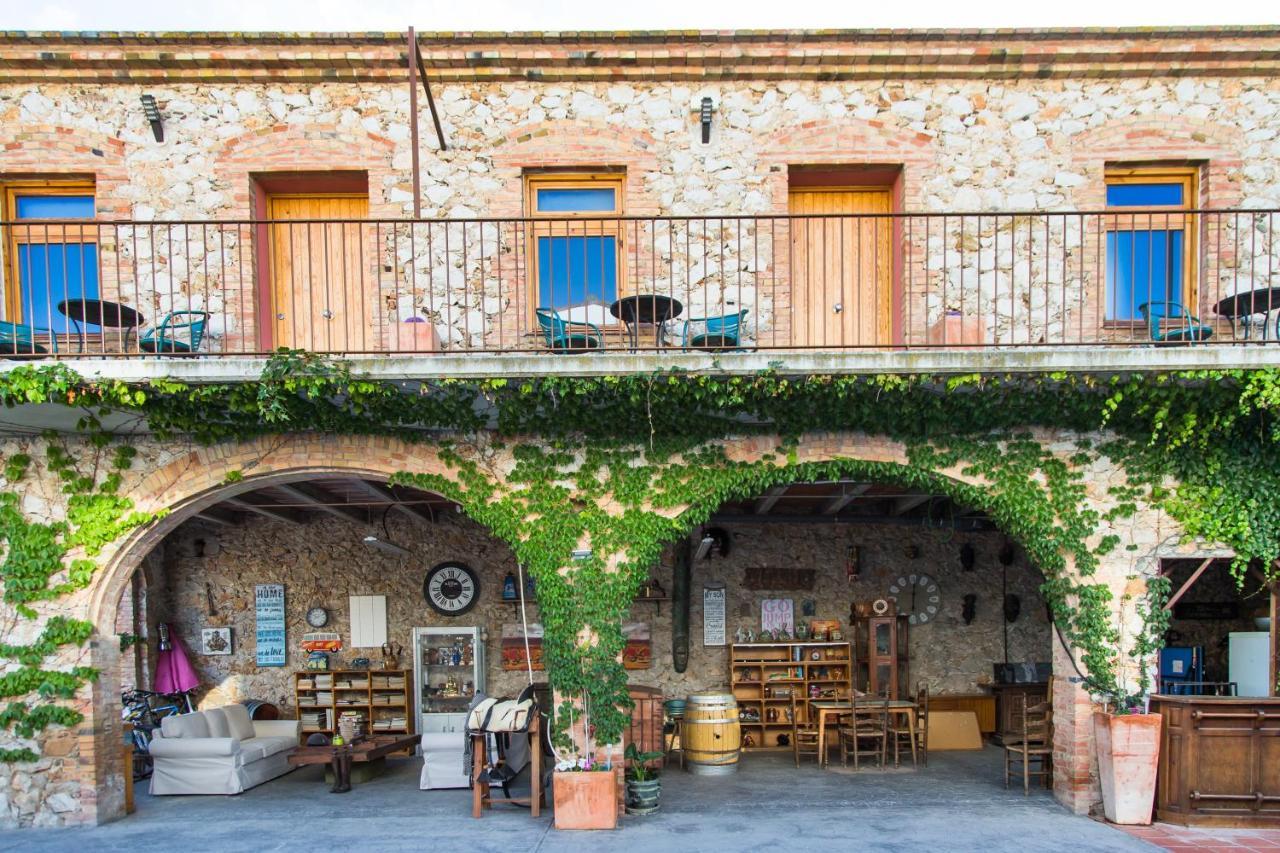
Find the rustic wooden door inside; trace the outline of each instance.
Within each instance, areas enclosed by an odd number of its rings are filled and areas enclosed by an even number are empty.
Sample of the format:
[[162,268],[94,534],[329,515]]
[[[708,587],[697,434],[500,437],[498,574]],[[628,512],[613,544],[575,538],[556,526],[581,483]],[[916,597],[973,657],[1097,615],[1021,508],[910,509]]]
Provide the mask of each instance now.
[[360,351],[380,348],[374,329],[375,318],[371,303],[374,287],[363,260],[366,254],[364,226],[350,221],[331,223],[311,220],[359,220],[368,217],[368,201],[366,196],[342,195],[286,195],[269,197],[268,218],[274,221],[270,228],[271,290],[270,316],[274,318],[272,345],[322,352]]
[[831,218],[791,219],[791,242],[793,342],[795,346],[820,347],[876,346],[890,344],[892,296],[892,221],[889,217],[837,218],[841,214],[888,214],[893,209],[890,189],[876,188],[798,189],[789,193],[789,210],[794,215],[821,215]]

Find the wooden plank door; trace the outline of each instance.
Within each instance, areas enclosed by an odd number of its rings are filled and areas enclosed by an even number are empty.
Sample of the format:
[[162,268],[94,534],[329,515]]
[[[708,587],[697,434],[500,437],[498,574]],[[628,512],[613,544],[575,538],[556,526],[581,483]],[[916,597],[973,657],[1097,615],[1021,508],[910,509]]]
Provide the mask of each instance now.
[[[880,218],[791,219],[792,341],[796,346],[821,347],[875,346],[891,344],[892,272],[892,219]],[[789,210],[794,215],[827,215],[892,212],[892,197],[888,188],[843,189],[799,189],[789,192]]]
[[366,253],[364,229],[358,222],[327,222],[306,220],[358,220],[368,217],[368,201],[366,196],[283,195],[269,197],[268,216],[270,220],[271,294],[270,316],[274,318],[272,346],[303,349],[315,352],[342,352],[378,349],[372,300],[374,287],[363,260]]

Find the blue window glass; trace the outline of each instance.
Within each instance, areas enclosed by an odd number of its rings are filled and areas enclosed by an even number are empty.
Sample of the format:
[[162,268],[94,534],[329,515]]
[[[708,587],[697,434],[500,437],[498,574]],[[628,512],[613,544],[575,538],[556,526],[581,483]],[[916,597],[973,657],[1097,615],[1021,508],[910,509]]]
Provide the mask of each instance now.
[[1182,229],[1113,231],[1107,234],[1107,302],[1106,319],[1124,321],[1142,319],[1137,307],[1148,302],[1180,302],[1183,291],[1184,239]]
[[541,236],[537,238],[539,307],[561,310],[592,303],[608,305],[617,300],[617,249],[615,236]]
[[1107,186],[1107,206],[1112,207],[1139,207],[1180,206],[1184,204],[1184,183],[1130,183],[1128,184],[1112,184]]
[[537,213],[591,212],[600,212],[609,213],[616,210],[616,189],[607,188],[549,188],[536,190]]
[[[69,320],[57,310],[58,302],[75,298],[96,299],[99,295],[97,246],[91,242],[57,242],[62,230],[53,225],[46,236],[38,226],[33,226],[17,248],[18,273],[20,281],[19,302],[23,324],[66,334],[72,328]],[[21,195],[16,197],[16,215],[19,220],[39,220],[93,219],[94,214],[94,196]],[[86,331],[98,331],[97,326],[86,326]]]

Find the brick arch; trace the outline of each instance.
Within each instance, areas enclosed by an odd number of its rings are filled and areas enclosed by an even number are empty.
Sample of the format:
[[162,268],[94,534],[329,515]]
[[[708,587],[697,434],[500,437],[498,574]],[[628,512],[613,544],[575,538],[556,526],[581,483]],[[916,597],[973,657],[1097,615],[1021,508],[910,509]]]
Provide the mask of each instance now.
[[[140,476],[121,491],[132,498],[138,511],[167,513],[160,521],[137,530],[104,552],[88,596],[87,617],[104,635],[112,631],[117,603],[128,579],[148,552],[181,523],[206,508],[228,498],[273,484],[344,475],[358,475],[384,480],[401,471],[439,475],[456,482],[456,471],[440,459],[438,448],[424,444],[412,444],[386,437],[307,435],[262,438],[247,442],[199,448],[168,460],[165,464]],[[227,482],[239,472],[244,479]]]
[[1243,133],[1237,128],[1206,120],[1177,115],[1120,117],[1083,132],[1072,140],[1072,161],[1090,180],[1073,194],[1078,207],[1099,208],[1105,206],[1104,168],[1108,162],[1170,161],[1202,161],[1200,202],[1203,207],[1225,208],[1239,205],[1243,198],[1239,183],[1230,179],[1231,174],[1242,166],[1241,152],[1247,148]]
[[645,177],[660,170],[655,150],[656,140],[648,132],[603,122],[576,120],[547,120],[516,127],[502,137],[494,148],[492,160],[503,186],[489,206],[495,216],[523,216],[523,190],[520,180],[523,170],[541,168],[564,168],[623,167],[626,173],[626,211],[634,215],[656,215],[661,212],[658,201],[646,192]]
[[369,215],[373,218],[400,218],[411,208],[411,201],[403,203],[389,201],[389,190],[396,182],[398,174],[391,167],[396,143],[385,137],[371,133],[359,126],[279,124],[226,139],[214,153],[214,180],[219,187],[230,191],[229,213],[247,218],[252,215],[253,201],[249,173],[277,171],[328,171],[351,170],[368,172],[369,181]]
[[24,125],[21,131],[12,135],[0,151],[0,175],[36,175],[53,177],[74,174],[93,175],[95,183],[97,218],[123,220],[131,219],[131,205],[124,189],[130,182],[126,161],[128,143],[117,137],[106,136],[82,129],[40,124]]
[[776,213],[785,214],[787,207],[787,165],[830,165],[834,166],[897,165],[902,167],[901,202],[903,209],[919,209],[923,201],[924,175],[936,164],[937,154],[934,137],[908,129],[890,126],[881,121],[843,118],[813,120],[781,128],[763,137],[757,152],[761,163],[772,167],[768,180]]

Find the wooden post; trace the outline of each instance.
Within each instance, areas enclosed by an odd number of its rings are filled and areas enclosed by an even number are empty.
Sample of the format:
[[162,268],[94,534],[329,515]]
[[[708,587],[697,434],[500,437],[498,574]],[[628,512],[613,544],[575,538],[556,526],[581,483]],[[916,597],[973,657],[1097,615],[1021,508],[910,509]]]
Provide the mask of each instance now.
[[1270,586],[1270,626],[1269,695],[1275,696],[1280,694],[1277,690],[1277,680],[1280,675],[1280,641],[1278,641],[1278,622],[1280,622],[1280,585],[1274,582]]
[[687,535],[675,546],[673,562],[672,603],[672,645],[673,667],[678,674],[685,672],[689,659],[691,575],[692,549],[690,540]]
[[418,64],[417,59],[417,44],[414,28],[409,26],[407,34],[407,53],[410,115],[412,188],[413,196],[413,219],[421,219],[420,164],[418,118],[417,85]]

